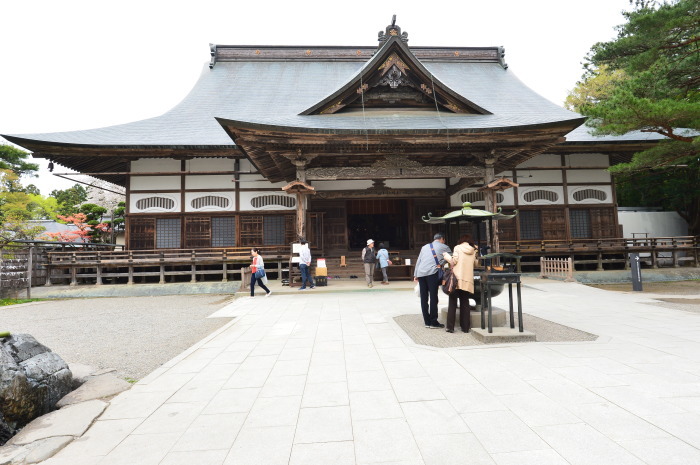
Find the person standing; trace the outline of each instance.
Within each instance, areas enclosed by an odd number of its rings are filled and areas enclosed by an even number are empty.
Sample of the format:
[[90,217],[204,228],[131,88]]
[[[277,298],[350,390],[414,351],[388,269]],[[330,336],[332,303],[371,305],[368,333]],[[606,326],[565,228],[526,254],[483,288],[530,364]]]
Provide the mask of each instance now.
[[389,259],[389,254],[385,247],[383,243],[379,243],[379,249],[377,253],[377,257],[382,274],[383,277],[382,284],[386,285],[389,284],[388,277],[387,269],[390,263],[391,263]]
[[312,259],[310,249],[307,240],[301,240],[301,249],[299,253],[300,260],[299,265],[300,270],[301,274],[301,286],[299,290],[306,290],[306,283],[308,282],[310,286],[310,289],[314,289],[315,285],[311,277],[311,272],[310,268]]
[[374,270],[376,262],[376,252],[374,246],[374,241],[371,239],[367,239],[367,246],[363,249],[362,254],[362,259],[364,266],[365,276],[368,287],[371,288],[373,287],[373,278]]
[[266,291],[266,297],[271,295],[272,291],[267,288],[263,282],[262,278],[256,278],[256,272],[260,269],[264,270],[264,262],[262,257],[260,254],[260,248],[252,248],[251,253],[252,259],[251,268],[250,297],[254,297],[254,291],[256,282],[262,289]]
[[438,272],[444,263],[443,252],[451,253],[450,249],[445,243],[444,236],[440,233],[434,234],[434,241],[423,246],[417,259],[414,271],[414,281],[419,284],[421,304],[421,308],[426,328],[443,328],[446,326],[438,322],[438,293],[441,282]]
[[460,237],[457,245],[452,256],[448,252],[443,253],[443,257],[452,266],[452,271],[457,279],[457,288],[449,295],[449,299],[446,332],[454,333],[456,315],[457,300],[459,300],[460,306],[460,326],[463,332],[469,333],[471,320],[470,315],[469,297],[473,296],[474,288],[474,267],[476,255],[476,249],[473,243],[471,235],[465,234]]

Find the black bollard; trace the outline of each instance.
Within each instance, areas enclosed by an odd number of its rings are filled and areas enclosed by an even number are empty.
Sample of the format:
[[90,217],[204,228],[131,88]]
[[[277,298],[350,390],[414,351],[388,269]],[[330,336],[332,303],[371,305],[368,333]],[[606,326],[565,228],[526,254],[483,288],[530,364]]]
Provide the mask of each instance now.
[[630,253],[629,256],[631,267],[633,291],[642,291],[642,284],[641,267],[639,255],[638,253]]

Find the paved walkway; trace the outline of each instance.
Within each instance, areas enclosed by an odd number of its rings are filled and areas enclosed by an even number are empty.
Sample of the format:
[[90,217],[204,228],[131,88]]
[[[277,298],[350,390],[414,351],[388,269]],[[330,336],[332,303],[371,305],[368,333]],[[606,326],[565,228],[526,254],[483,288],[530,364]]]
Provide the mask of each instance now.
[[[238,300],[216,313],[238,318],[118,396],[83,438],[74,442],[45,464],[233,465],[394,464],[490,464],[507,465],[592,464],[700,464],[700,315],[661,307],[648,298],[630,293],[613,293],[574,284],[528,279],[524,296],[525,312],[601,336],[595,342],[537,343],[440,349],[415,345],[393,320],[393,316],[418,311],[418,302],[412,291],[323,293],[306,292]],[[495,301],[503,307],[503,295]]]

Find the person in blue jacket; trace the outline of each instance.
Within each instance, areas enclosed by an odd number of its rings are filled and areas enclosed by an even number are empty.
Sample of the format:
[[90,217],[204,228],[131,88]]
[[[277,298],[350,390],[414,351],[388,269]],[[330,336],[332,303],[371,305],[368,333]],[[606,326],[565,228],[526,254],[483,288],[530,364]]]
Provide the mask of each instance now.
[[377,253],[377,257],[379,265],[381,269],[382,274],[383,278],[382,283],[386,285],[389,284],[387,269],[391,262],[389,259],[389,254],[383,243],[379,243],[379,250]]

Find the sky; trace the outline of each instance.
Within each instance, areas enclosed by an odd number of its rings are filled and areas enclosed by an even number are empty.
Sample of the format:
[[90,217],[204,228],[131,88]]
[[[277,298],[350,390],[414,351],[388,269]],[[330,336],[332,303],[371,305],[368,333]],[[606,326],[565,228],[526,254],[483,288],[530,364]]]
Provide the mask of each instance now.
[[[348,2],[323,1],[157,0],[124,0],[117,2],[70,0],[23,0],[3,2],[0,32],[0,134],[21,134],[80,130],[120,124],[157,116],[169,110],[186,96],[209,60],[209,44],[246,45],[339,45],[360,46],[377,45],[377,33],[384,30],[395,13],[402,32],[408,32],[409,46],[504,46],[509,70],[535,91],[560,105],[582,75],[582,60],[595,42],[613,40],[616,26],[625,22],[621,12],[630,9],[629,0],[477,0],[379,2],[360,0]],[[23,181],[37,185],[45,196],[53,189],[65,189],[74,183],[49,175],[45,159],[33,160],[41,165],[39,177]],[[57,165],[55,172],[71,171]]]

